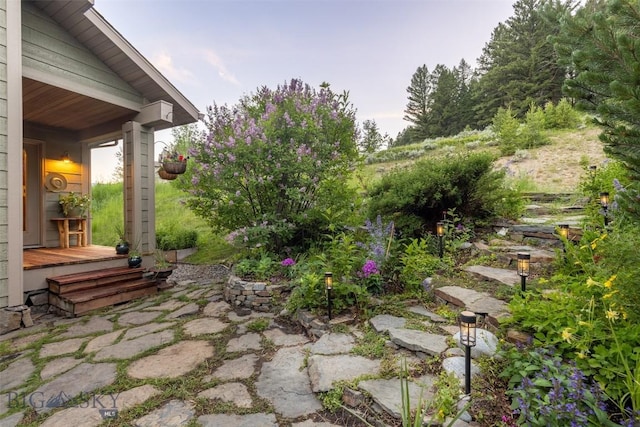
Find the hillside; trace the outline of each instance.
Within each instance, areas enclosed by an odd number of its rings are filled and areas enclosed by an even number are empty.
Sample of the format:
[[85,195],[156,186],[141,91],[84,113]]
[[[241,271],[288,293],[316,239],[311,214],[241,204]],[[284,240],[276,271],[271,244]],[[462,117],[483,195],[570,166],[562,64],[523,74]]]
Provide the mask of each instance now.
[[[589,126],[573,131],[564,130],[549,132],[550,145],[517,152],[516,155],[499,158],[496,162],[496,168],[507,167],[509,175],[515,180],[527,181],[527,191],[556,193],[575,192],[581,177],[589,165],[602,165],[606,158],[602,144],[598,138],[600,131],[596,126]],[[471,150],[489,150],[498,154],[498,149],[493,138],[484,132],[478,132],[475,137],[461,134],[453,137],[440,138],[420,144],[396,148],[376,154],[376,158],[396,158],[398,159],[368,164],[363,173],[363,180],[368,183],[397,168],[406,167],[420,158],[445,156],[454,153],[467,152]]]
[[588,127],[574,132],[564,132],[551,136],[552,144],[535,149],[529,150],[526,158],[518,160],[513,156],[500,158],[495,164],[499,167],[503,167],[507,164],[514,177],[528,177],[535,183],[537,191],[557,193],[574,192],[581,177],[589,165],[601,166],[606,157],[603,151],[603,145],[598,138],[600,131],[597,127]]

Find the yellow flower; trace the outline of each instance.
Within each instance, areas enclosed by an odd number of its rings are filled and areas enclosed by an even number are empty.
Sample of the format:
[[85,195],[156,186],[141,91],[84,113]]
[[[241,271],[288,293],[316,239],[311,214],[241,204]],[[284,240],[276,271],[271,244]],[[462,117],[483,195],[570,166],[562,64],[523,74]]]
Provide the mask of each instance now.
[[614,320],[618,319],[620,313],[614,310],[610,309],[606,311],[606,318],[610,320]]
[[577,353],[577,357],[580,359],[586,359],[587,357],[587,356],[584,351],[585,350],[581,350],[581,351]]
[[616,279],[617,275],[615,274],[614,273],[604,284],[605,288],[611,288],[615,279]]
[[562,338],[569,343],[572,338],[572,333],[571,328],[566,327],[562,332]]
[[578,324],[580,326],[590,326],[590,323],[585,321],[579,321]]
[[594,280],[590,277],[589,276],[586,283],[587,287],[596,286],[600,283]]
[[618,292],[619,291],[615,290],[609,293],[605,294],[604,294],[602,298],[604,299],[608,299],[612,297],[612,296]]

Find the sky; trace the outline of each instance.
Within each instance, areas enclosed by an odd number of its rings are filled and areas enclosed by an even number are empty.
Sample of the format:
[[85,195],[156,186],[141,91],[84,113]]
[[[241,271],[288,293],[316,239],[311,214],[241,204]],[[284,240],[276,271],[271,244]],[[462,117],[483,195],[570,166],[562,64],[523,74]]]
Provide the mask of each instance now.
[[[381,133],[394,137],[409,124],[403,119],[407,101],[407,88],[416,69],[425,63],[430,71],[439,63],[451,68],[464,59],[474,67],[495,27],[513,15],[513,0],[95,0],[93,7],[203,113],[212,104],[235,106],[243,96],[253,94],[261,86],[274,87],[296,77],[316,88],[323,82],[328,82],[334,92],[348,91],[350,100],[357,111],[357,121],[375,120]],[[115,149],[94,150],[92,181],[110,181],[115,161]],[[156,141],[172,142],[170,131],[156,132]],[[161,151],[162,143],[156,143],[156,152]]]

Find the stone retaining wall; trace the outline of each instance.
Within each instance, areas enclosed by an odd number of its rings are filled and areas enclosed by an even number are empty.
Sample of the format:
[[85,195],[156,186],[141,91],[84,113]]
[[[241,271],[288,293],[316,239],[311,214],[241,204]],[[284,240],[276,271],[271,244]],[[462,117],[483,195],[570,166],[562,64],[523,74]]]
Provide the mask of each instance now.
[[264,282],[245,281],[236,276],[231,275],[224,289],[224,299],[235,308],[243,307],[258,311],[267,312],[271,311],[275,303],[274,299],[278,300],[285,289],[285,285],[275,285]]

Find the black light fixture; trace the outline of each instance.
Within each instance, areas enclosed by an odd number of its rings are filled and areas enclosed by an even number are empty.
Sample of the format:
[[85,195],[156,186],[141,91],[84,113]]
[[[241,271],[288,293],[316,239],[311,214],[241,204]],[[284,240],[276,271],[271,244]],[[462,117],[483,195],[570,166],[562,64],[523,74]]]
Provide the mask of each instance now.
[[66,150],[61,157],[61,160],[65,163],[71,163],[71,159],[68,152]]
[[604,226],[607,227],[608,225],[608,215],[609,197],[609,193],[607,192],[601,192],[600,195],[600,202],[604,212]]
[[328,319],[331,320],[332,316],[331,310],[332,308],[332,273],[330,272],[325,272],[325,283],[327,294],[327,305]]
[[517,255],[517,270],[518,274],[521,278],[521,292],[525,293],[526,289],[526,279],[529,275],[530,269],[530,254],[525,252],[518,252]]
[[445,226],[444,222],[440,221],[436,223],[436,233],[439,239],[439,256],[442,260],[443,256],[443,239],[445,232]]
[[465,348],[465,394],[469,395],[471,391],[471,347],[476,346],[476,314],[470,311],[464,311],[460,313],[459,319],[460,337],[460,342]]

